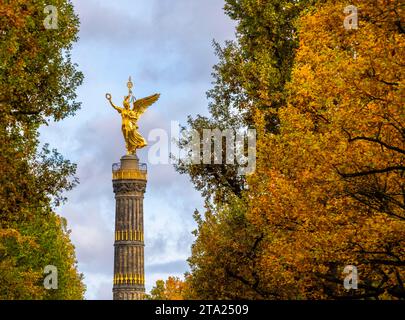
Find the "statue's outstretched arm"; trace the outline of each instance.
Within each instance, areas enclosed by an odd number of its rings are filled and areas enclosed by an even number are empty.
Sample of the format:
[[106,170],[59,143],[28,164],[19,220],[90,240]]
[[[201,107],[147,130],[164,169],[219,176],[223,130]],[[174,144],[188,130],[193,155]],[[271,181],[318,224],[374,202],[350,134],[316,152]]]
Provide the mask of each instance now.
[[120,108],[113,103],[111,99],[112,99],[111,94],[107,93],[106,96],[107,99],[113,108],[116,109],[120,114],[121,112],[121,108]]

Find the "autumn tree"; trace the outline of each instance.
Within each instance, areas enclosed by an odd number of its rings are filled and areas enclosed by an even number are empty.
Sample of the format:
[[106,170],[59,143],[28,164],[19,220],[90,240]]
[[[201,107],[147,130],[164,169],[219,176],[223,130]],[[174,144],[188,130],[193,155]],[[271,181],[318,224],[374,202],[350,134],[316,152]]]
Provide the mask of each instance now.
[[[397,299],[404,297],[404,214],[404,158],[403,97],[404,37],[401,7],[399,1],[354,1],[358,11],[359,28],[349,30],[344,27],[346,3],[342,1],[292,2],[228,0],[225,7],[229,15],[238,21],[236,42],[228,43],[224,49],[217,47],[221,59],[214,71],[214,89],[209,93],[211,118],[190,119],[190,126],[197,130],[205,127],[254,127],[258,130],[257,171],[238,185],[226,166],[180,166],[180,171],[190,174],[192,180],[208,199],[204,216],[196,212],[198,227],[190,259],[191,275],[188,280],[196,298],[300,299],[347,298]],[[349,265],[357,267],[359,274],[358,290],[346,290],[343,285],[344,269]]]
[[[59,121],[74,113],[79,107],[75,92],[76,87],[81,84],[83,76],[71,61],[69,53],[73,42],[77,40],[77,35],[79,22],[70,1],[60,0],[52,2],[58,13],[56,29],[46,29],[44,21],[48,14],[43,11],[48,3],[40,0],[25,1],[17,0],[13,1],[1,0],[0,5],[0,175],[0,297],[7,299],[79,299],[83,297],[84,287],[76,267],[74,249],[70,241],[65,221],[53,211],[64,199],[63,193],[73,187],[78,182],[73,176],[76,166],[63,158],[56,150],[50,150],[48,146],[39,147],[38,130],[41,125],[46,125],[50,120]],[[59,271],[59,289],[54,292],[44,292],[42,283],[44,267],[49,264],[57,266]]]
[[187,290],[186,285],[184,281],[177,277],[169,277],[166,281],[162,280],[157,280],[155,286],[151,289],[149,299],[154,300],[183,300],[188,297],[186,296]]
[[[278,111],[286,102],[285,84],[289,81],[296,48],[298,47],[298,36],[294,22],[311,1],[292,1],[269,0],[265,1],[247,0],[226,0],[224,11],[237,22],[236,31],[236,41],[227,41],[224,47],[214,42],[215,51],[220,60],[213,70],[213,88],[208,92],[210,117],[197,116],[189,119],[189,128],[196,130],[202,136],[202,129],[232,129],[236,131],[256,127],[254,116],[256,110],[271,110],[265,117],[267,130],[277,133],[279,129]],[[195,218],[199,226],[195,232],[196,240],[192,248],[192,255],[189,260],[191,268],[190,286],[193,290],[194,298],[214,299],[231,298],[269,299],[275,297],[274,288],[266,287],[261,276],[257,271],[257,258],[260,254],[264,237],[262,228],[251,223],[246,216],[247,208],[244,204],[244,197],[247,187],[245,176],[238,175],[239,164],[190,164],[181,162],[177,167],[179,172],[188,174],[196,187],[206,199],[206,213],[195,212]],[[184,144],[190,142],[185,139]]]
[[[276,135],[266,129],[265,113],[260,113],[255,120],[259,131],[257,172],[249,178],[249,192],[246,198],[249,204],[249,221],[265,231],[262,256],[257,261],[258,271],[271,287],[278,286],[285,298],[346,298],[403,299],[405,295],[403,283],[405,275],[404,246],[405,233],[404,216],[404,131],[403,102],[405,42],[399,1],[372,1],[352,1],[358,9],[358,29],[348,29],[343,27],[345,1],[329,1],[317,5],[299,20],[300,45],[296,55],[291,81],[288,85],[288,106],[279,110],[280,132]],[[357,290],[346,290],[343,285],[343,270],[348,264],[358,268],[359,281]]]

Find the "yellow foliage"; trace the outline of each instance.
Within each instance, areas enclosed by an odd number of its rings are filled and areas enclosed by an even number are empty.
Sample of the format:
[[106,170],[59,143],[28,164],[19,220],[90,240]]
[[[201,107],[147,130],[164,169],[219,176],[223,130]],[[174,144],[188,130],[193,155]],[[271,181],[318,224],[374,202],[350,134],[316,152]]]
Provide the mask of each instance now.
[[[260,116],[256,116],[259,132],[257,172],[248,179],[249,220],[259,229],[266,225],[266,247],[260,260],[262,276],[272,286],[279,288],[285,297],[307,298],[360,297],[398,298],[403,296],[405,223],[404,206],[404,114],[403,110],[404,90],[405,40],[396,23],[398,17],[392,12],[395,1],[353,1],[359,9],[359,30],[346,30],[343,25],[345,1],[329,1],[300,19],[300,43],[288,89],[288,106],[279,110],[280,134],[276,135],[265,132]],[[344,290],[342,270],[347,265],[356,265],[359,271],[359,291],[349,293]],[[381,12],[390,13],[383,18],[378,18]]]

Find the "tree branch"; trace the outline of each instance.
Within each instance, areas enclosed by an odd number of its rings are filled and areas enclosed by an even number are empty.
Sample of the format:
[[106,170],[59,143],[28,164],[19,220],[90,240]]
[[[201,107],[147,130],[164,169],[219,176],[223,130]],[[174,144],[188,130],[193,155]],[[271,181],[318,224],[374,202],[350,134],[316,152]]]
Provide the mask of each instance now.
[[362,140],[371,142],[375,142],[381,145],[390,150],[396,151],[400,153],[405,154],[405,150],[403,150],[397,147],[389,145],[386,143],[378,139],[369,137],[361,136],[357,136],[359,137],[349,138],[349,140],[347,141],[352,142],[358,140]]
[[382,169],[377,169],[365,171],[354,173],[343,173],[338,170],[340,169],[334,168],[337,170],[338,174],[344,178],[348,178],[364,176],[374,174],[378,174],[385,173],[393,171],[399,170],[403,171],[405,168],[404,166],[392,166]]

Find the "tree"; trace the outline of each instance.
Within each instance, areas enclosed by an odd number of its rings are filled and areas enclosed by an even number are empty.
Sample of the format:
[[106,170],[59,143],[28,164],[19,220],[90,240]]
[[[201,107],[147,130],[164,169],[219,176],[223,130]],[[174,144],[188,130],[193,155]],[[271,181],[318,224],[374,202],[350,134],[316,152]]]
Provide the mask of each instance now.
[[190,289],[190,297],[194,299],[271,299],[278,295],[273,288],[269,288],[258,273],[257,258],[261,253],[263,242],[263,233],[246,219],[246,205],[244,200],[235,197],[227,206],[223,206],[215,212],[206,211],[204,221],[196,211],[195,216],[199,228],[193,233],[197,238],[192,247],[192,255],[188,260],[191,267],[191,276],[187,279]]
[[[81,278],[77,271],[73,247],[70,242],[65,222],[54,213],[54,209],[65,199],[63,193],[71,189],[78,181],[73,176],[76,166],[63,158],[56,150],[50,151],[47,144],[39,151],[38,128],[50,120],[59,121],[74,113],[80,105],[76,100],[75,88],[82,83],[83,76],[71,61],[69,53],[73,42],[77,40],[77,35],[79,22],[70,1],[62,0],[54,1],[53,5],[58,9],[58,28],[47,30],[44,25],[46,2],[40,0],[24,1],[20,0],[12,1],[3,0],[0,5],[0,166],[1,173],[0,184],[0,256],[1,296],[7,298],[21,299],[58,298],[82,298],[84,290]],[[56,293],[45,293],[41,280],[43,269],[46,264],[54,264],[58,262],[61,289]],[[30,289],[23,290],[23,283]]]
[[[189,128],[198,131],[202,137],[202,130],[217,128],[221,130],[228,129],[237,130],[255,127],[253,116],[256,109],[272,110],[266,116],[268,130],[276,132],[278,129],[277,110],[285,104],[284,84],[289,80],[296,47],[298,46],[298,39],[294,21],[299,15],[311,2],[307,0],[302,1],[270,0],[259,1],[253,0],[227,0],[224,9],[229,16],[238,22],[235,41],[227,41],[224,48],[214,41],[215,54],[220,58],[218,64],[214,66],[212,75],[214,79],[212,89],[207,92],[209,103],[210,118],[199,115],[195,118],[189,117],[188,122]],[[246,185],[244,177],[237,174],[238,165],[222,165],[190,164],[180,160],[176,168],[182,174],[188,174],[198,190],[201,190],[203,195],[210,204],[214,204],[216,199],[226,202],[226,196],[240,196]],[[191,141],[186,137],[180,146],[184,146]]]
[[[257,110],[266,110],[266,129],[277,134],[279,128],[278,111],[286,102],[285,84],[289,81],[296,48],[298,47],[298,36],[294,22],[311,1],[298,1],[268,0],[264,1],[248,0],[227,0],[224,8],[226,13],[237,22],[235,41],[227,41],[224,48],[214,43],[215,50],[220,60],[213,70],[213,88],[208,92],[210,117],[189,118],[188,126],[201,134],[202,130],[211,128],[240,130],[256,127],[255,114]],[[195,232],[196,238],[189,261],[192,271],[189,279],[194,298],[214,299],[233,298],[267,299],[277,297],[274,289],[266,285],[257,269],[256,259],[260,256],[264,239],[262,227],[258,227],[246,217],[247,207],[243,204],[248,185],[244,176],[237,175],[239,165],[188,164],[181,161],[177,167],[178,172],[188,174],[197,189],[201,190],[206,202],[206,212],[202,215],[196,212],[195,217],[199,227]],[[183,145],[189,142],[186,138]]]
[[169,277],[166,281],[162,280],[157,280],[155,287],[153,287],[150,293],[150,300],[185,300],[186,286],[185,282],[181,280],[177,277]]
[[[45,213],[41,212],[35,215],[36,220],[18,224],[18,231],[14,229],[1,229],[0,255],[1,259],[0,268],[0,299],[49,299],[53,300],[60,299],[82,299],[85,288],[82,282],[83,277],[78,271],[76,266],[77,262],[75,256],[74,247],[70,242],[66,219],[60,217],[51,211]],[[58,281],[57,289],[45,290],[43,283],[44,275],[44,269],[48,264],[57,267]]]
[[[290,289],[286,293],[289,298],[353,298],[396,299],[405,297],[403,282],[405,274],[404,247],[404,126],[403,119],[404,39],[403,28],[399,19],[400,11],[399,3],[392,1],[353,1],[359,10],[359,29],[350,30],[343,28],[345,2],[329,1],[318,5],[299,21],[300,45],[296,55],[291,81],[288,85],[288,107],[280,109],[280,133],[275,135],[265,130],[264,114],[258,116],[256,122],[261,134],[258,143],[258,161],[257,170],[248,181],[249,220],[259,228],[265,225],[265,247],[258,263],[260,271],[269,284]],[[343,269],[347,265],[356,265],[359,275],[358,290],[345,290]]]
[[[403,109],[404,31],[401,21],[401,8],[398,1],[354,1],[359,10],[359,29],[347,30],[343,27],[345,2],[339,1],[296,2],[228,0],[225,7],[229,15],[238,21],[237,41],[220,50],[221,60],[214,70],[215,85],[209,96],[214,99],[210,107],[212,119],[198,117],[188,123],[195,129],[232,126],[241,127],[251,125],[258,131],[256,172],[234,188],[233,175],[226,166],[208,166],[180,167],[192,180],[207,199],[205,216],[195,213],[198,228],[190,259],[191,273],[189,282],[194,298],[213,299],[229,298],[266,299],[339,299],[343,298],[388,299],[404,298],[404,208],[404,142]],[[355,265],[359,273],[358,290],[346,290],[343,285],[346,265]]]

